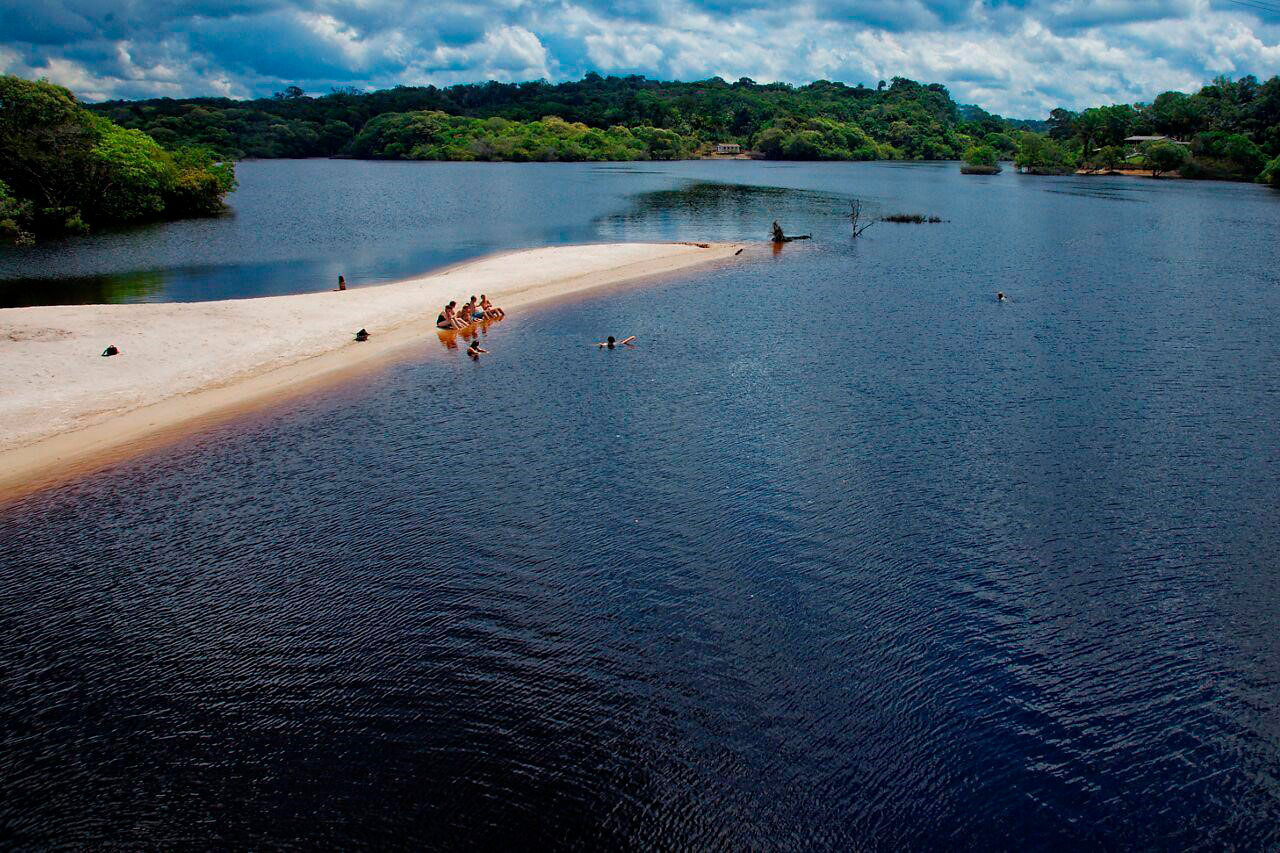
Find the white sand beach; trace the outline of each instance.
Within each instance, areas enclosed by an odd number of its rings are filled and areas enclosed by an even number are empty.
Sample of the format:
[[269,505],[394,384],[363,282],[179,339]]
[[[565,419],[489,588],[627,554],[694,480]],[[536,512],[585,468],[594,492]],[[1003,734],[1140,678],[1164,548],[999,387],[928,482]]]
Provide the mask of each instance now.
[[[52,306],[0,309],[0,497],[14,497],[173,439],[205,424],[303,391],[389,357],[436,333],[435,318],[446,301],[483,292],[507,310],[596,288],[669,273],[733,256],[742,244],[603,244],[534,249],[495,255],[402,282],[330,292],[196,303]],[[367,343],[354,342],[354,332],[363,327],[373,335]],[[103,358],[100,354],[107,345],[117,345],[121,354]]]

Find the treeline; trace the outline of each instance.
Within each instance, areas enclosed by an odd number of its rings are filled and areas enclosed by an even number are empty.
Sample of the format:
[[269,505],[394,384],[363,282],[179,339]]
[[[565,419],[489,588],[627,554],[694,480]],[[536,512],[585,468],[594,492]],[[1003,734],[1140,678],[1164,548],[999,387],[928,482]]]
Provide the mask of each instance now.
[[720,142],[735,142],[766,157],[782,159],[954,159],[990,133],[1004,134],[1019,126],[972,106],[957,107],[944,86],[897,78],[873,88],[821,81],[798,87],[783,83],[760,84],[745,78],[731,84],[719,78],[691,83],[654,81],[640,76],[606,77],[589,73],[582,81],[466,84],[447,87],[402,87],[367,93],[345,88],[314,98],[294,86],[270,98],[242,102],[224,98],[163,99],[107,102],[90,107],[123,126],[144,131],[165,146],[202,145],[232,159],[331,156],[499,160],[664,159],[690,156]]
[[677,159],[690,156],[694,146],[689,139],[669,130],[645,126],[632,128],[616,125],[603,130],[553,117],[535,121],[514,121],[498,117],[483,119],[455,116],[439,111],[417,111],[405,113],[389,113],[376,117],[366,124],[347,149],[351,156],[369,159],[527,161],[564,162],[622,160]]
[[[1182,177],[1258,181],[1280,187],[1280,75],[1261,84],[1253,75],[1233,81],[1222,76],[1193,94],[1172,91],[1161,94],[1151,104],[1123,104],[1088,109],[1078,113],[1062,109],[1051,111],[1046,133],[1021,135],[1014,164],[1036,173],[1059,174],[1081,169],[1099,171],[1131,168],[1151,170],[1153,174],[1177,171]],[[1134,136],[1168,137],[1136,145],[1124,141]]]
[[46,82],[34,82],[11,76],[0,76],[0,239],[27,245],[38,235],[80,234],[102,225],[213,214],[223,209],[223,196],[236,186],[233,165],[202,146],[182,146],[168,151],[140,130],[124,128],[81,107],[69,90]]

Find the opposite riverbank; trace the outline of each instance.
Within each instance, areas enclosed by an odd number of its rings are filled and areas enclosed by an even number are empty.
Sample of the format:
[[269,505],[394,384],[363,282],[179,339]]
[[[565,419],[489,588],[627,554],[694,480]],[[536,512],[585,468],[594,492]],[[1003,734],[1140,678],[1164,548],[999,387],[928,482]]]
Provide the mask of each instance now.
[[[330,292],[212,302],[50,306],[0,310],[0,451],[0,500],[19,496],[175,439],[237,413],[272,403],[364,369],[438,334],[434,321],[444,302],[483,292],[507,311],[614,284],[668,274],[734,256],[742,244],[607,244],[543,248],[495,255],[397,283]],[[364,327],[373,335],[367,343],[354,342],[354,332]],[[107,345],[117,345],[121,354],[105,358],[99,355]]]

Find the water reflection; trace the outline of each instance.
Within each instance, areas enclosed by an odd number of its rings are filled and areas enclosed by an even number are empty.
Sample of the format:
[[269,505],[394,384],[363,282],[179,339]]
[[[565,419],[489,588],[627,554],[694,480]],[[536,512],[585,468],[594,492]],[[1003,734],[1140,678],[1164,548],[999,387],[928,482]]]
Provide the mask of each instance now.
[[501,321],[501,319],[485,319],[464,329],[459,330],[447,329],[437,329],[440,342],[445,349],[458,349],[460,345],[459,337],[462,344],[478,339],[481,335],[488,335],[490,328]]
[[40,278],[0,281],[0,308],[23,307],[52,304],[92,304],[149,301],[163,290],[169,275],[163,270],[145,270],[118,274],[64,278]]
[[784,224],[802,219],[808,220],[829,210],[833,216],[842,215],[847,209],[847,196],[828,192],[726,183],[696,182],[681,187],[644,192],[631,197],[627,209],[601,217],[597,222],[599,233],[605,239],[635,239],[634,234],[654,231],[659,226],[678,220],[696,228],[704,239],[768,239],[769,222],[777,220]]

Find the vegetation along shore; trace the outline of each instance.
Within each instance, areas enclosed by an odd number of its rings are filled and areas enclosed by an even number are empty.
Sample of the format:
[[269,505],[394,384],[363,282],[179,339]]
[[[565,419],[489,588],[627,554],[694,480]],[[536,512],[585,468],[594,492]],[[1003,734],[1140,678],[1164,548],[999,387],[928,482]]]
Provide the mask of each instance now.
[[725,146],[771,160],[963,160],[968,173],[993,174],[1009,159],[1022,173],[1135,172],[1280,184],[1280,78],[1218,78],[1195,93],[1163,92],[1150,103],[1110,105],[1077,112],[1055,108],[1045,121],[1008,119],[953,100],[945,87],[897,77],[872,87],[821,80],[803,86],[713,79],[687,83],[589,74],[582,81],[462,84],[444,88],[403,86],[372,92],[341,88],[313,98],[297,86],[253,102],[219,98],[159,99],[80,105],[66,88],[9,76],[0,77],[0,237],[22,244],[41,234],[81,233],[103,225],[217,213],[235,182],[233,164],[236,159],[329,156],[374,159],[517,161],[581,161],[679,159],[709,154]]

